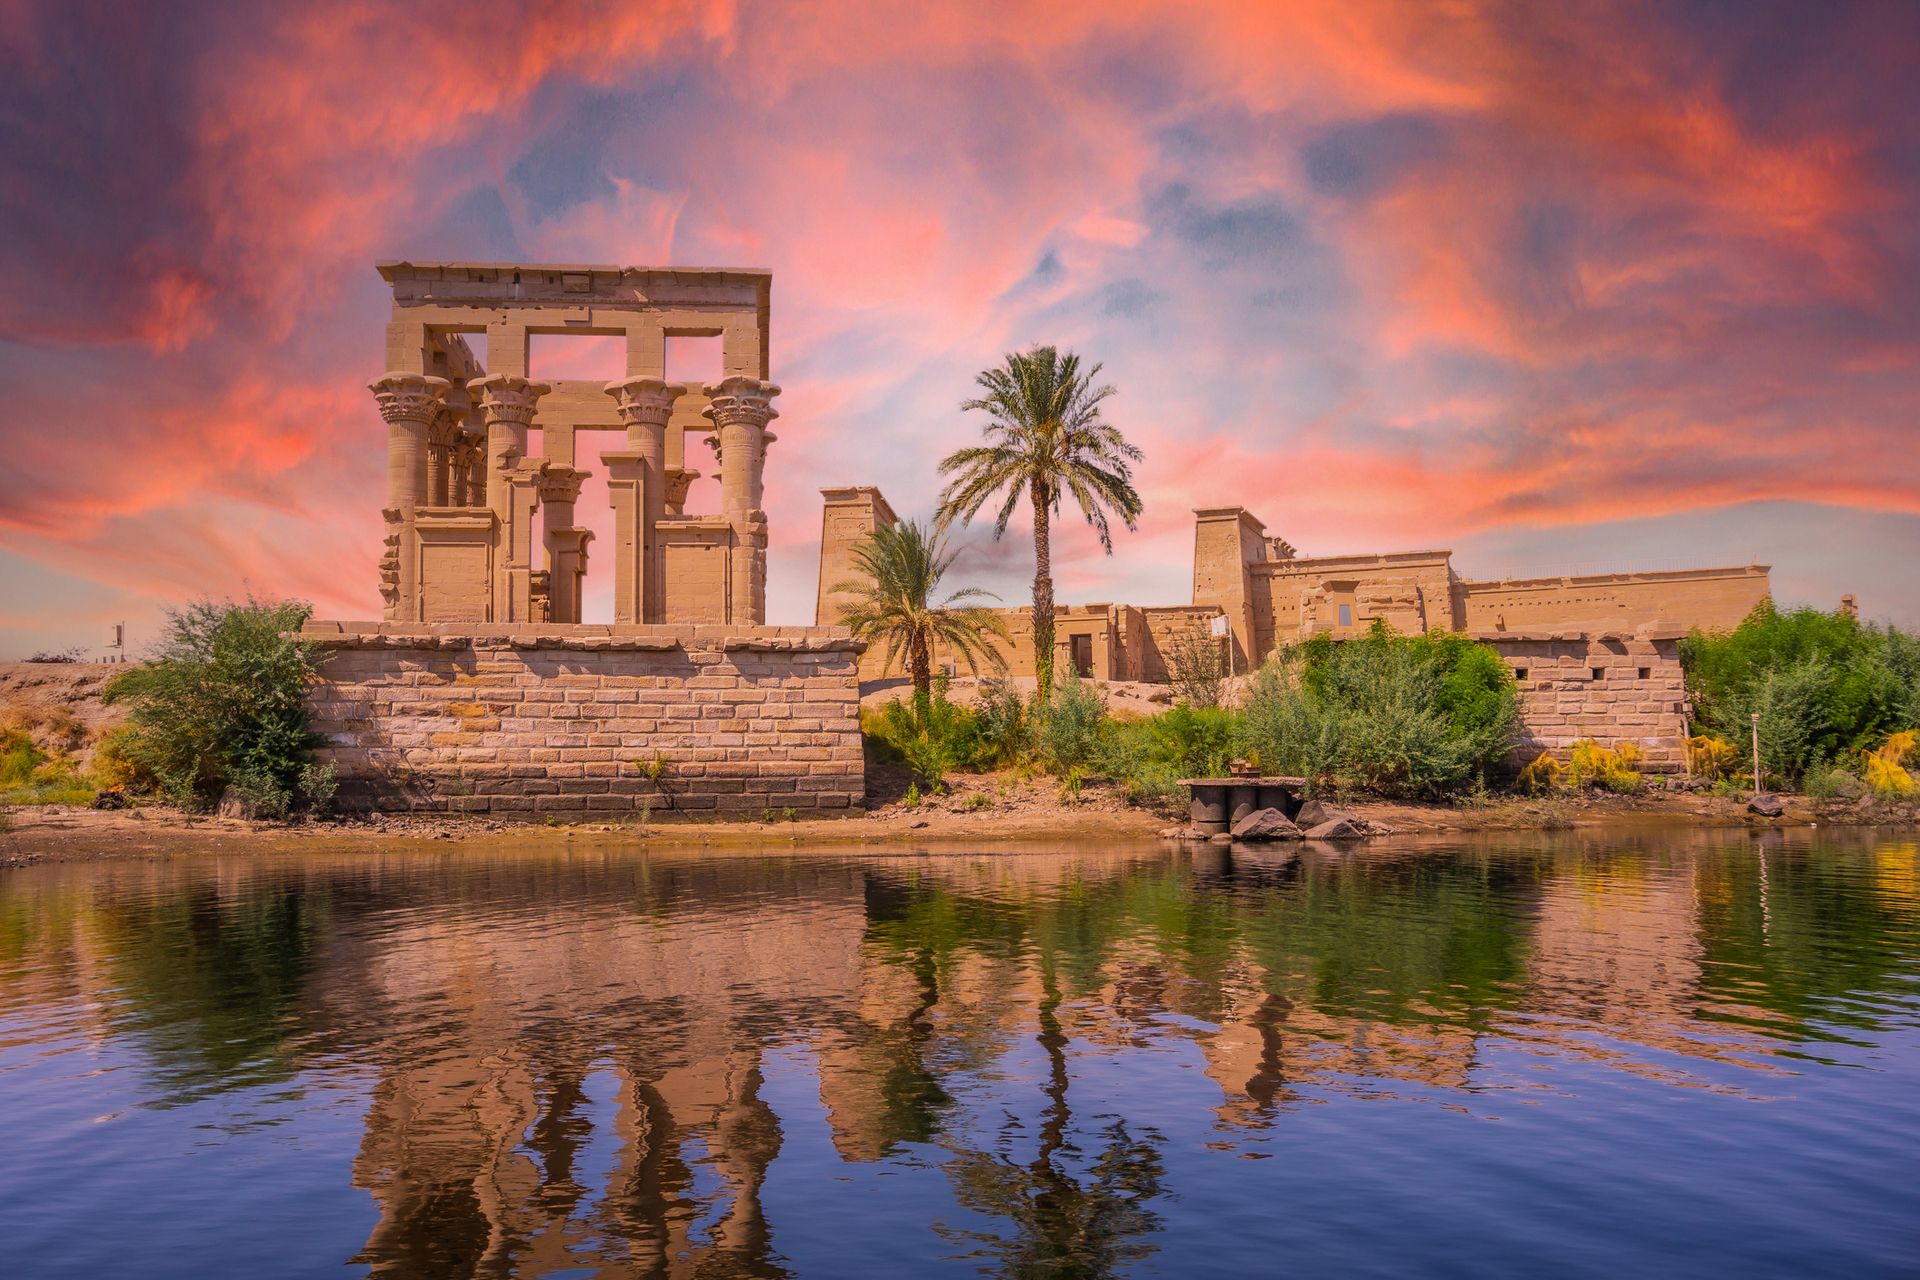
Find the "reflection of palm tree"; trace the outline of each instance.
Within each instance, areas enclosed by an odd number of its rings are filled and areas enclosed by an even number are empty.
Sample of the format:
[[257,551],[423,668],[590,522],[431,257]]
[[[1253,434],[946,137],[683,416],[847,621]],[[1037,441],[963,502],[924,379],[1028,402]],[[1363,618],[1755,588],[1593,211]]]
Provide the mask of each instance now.
[[1163,1140],[1155,1130],[1136,1138],[1123,1120],[1116,1119],[1101,1130],[1105,1143],[1081,1180],[1068,1164],[1080,1153],[1071,1140],[1070,1078],[1065,1051],[1068,1041],[1058,1018],[1061,995],[1051,953],[1042,958],[1043,995],[1039,1007],[1037,1041],[1048,1057],[1047,1100],[1034,1159],[1023,1165],[1011,1155],[1016,1121],[1003,1126],[995,1154],[958,1149],[947,1167],[961,1205],[1008,1221],[1011,1235],[941,1229],[945,1237],[979,1242],[975,1256],[998,1256],[1001,1275],[1012,1277],[1090,1278],[1112,1276],[1122,1265],[1149,1256],[1157,1247],[1142,1238],[1159,1227],[1160,1219],[1147,1203],[1163,1193],[1164,1168],[1158,1149]]

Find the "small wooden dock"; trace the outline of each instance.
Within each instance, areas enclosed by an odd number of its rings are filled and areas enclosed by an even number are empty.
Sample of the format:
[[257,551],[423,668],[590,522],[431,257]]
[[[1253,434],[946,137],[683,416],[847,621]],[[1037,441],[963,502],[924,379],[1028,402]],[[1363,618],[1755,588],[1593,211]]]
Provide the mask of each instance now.
[[1231,776],[1180,780],[1178,784],[1189,789],[1191,826],[1208,834],[1225,833],[1248,814],[1264,808],[1274,808],[1291,818],[1299,811],[1306,780],[1300,777],[1263,776]]

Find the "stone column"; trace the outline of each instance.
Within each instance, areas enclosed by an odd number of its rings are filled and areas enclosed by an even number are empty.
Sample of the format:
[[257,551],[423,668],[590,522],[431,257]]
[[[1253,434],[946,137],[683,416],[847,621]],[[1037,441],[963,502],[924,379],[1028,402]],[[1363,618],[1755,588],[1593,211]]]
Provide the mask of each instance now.
[[385,619],[411,622],[420,616],[420,578],[418,536],[412,528],[415,509],[427,500],[427,440],[430,425],[438,414],[441,398],[451,385],[444,378],[395,371],[369,384],[388,427],[388,474],[387,499],[383,514],[386,524],[385,546],[380,567]]
[[526,455],[529,428],[539,399],[551,389],[549,385],[513,375],[497,374],[469,382],[468,390],[479,402],[487,432],[487,506],[504,519],[508,503],[509,472],[516,461]]
[[549,385],[515,375],[497,374],[469,382],[468,391],[478,401],[487,430],[486,504],[495,516],[490,620],[496,622],[527,622],[531,590],[532,516],[538,505],[537,483],[528,473],[540,468],[523,466],[529,430],[539,398],[550,390]]
[[476,508],[486,506],[486,436],[484,432],[470,432],[463,436],[461,448],[465,466],[465,487],[463,491],[462,505]]
[[429,428],[441,409],[441,398],[451,385],[445,378],[392,371],[370,384],[388,428],[388,508],[407,511],[427,501],[427,453]]
[[763,472],[767,446],[775,437],[766,428],[778,414],[770,402],[781,390],[776,384],[745,376],[732,376],[704,388],[710,402],[704,413],[717,427],[711,441],[719,455],[722,511],[733,527],[731,591],[726,620],[736,624],[763,625],[765,620],[767,521],[763,507]]
[[[539,481],[539,495],[543,511],[543,540],[546,551],[550,585],[549,620],[564,623],[580,623],[579,578],[585,574],[585,541],[591,534],[574,526],[575,506],[582,483],[590,473],[570,467],[549,463]],[[572,563],[563,564],[570,556]]]
[[465,411],[464,407],[442,403],[428,431],[428,496],[426,505],[437,507],[456,505],[452,481],[457,446],[462,437],[462,420]]
[[579,623],[582,619],[583,580],[587,570],[588,544],[595,537],[590,530],[576,527],[548,529],[547,542],[549,557],[549,620],[560,623]]
[[609,470],[610,495],[616,519],[615,570],[615,620],[619,623],[656,623],[665,616],[658,526],[666,510],[666,431],[674,403],[687,392],[687,386],[650,376],[641,376],[608,383],[604,391],[614,399],[617,412],[626,429],[626,450],[601,455]]

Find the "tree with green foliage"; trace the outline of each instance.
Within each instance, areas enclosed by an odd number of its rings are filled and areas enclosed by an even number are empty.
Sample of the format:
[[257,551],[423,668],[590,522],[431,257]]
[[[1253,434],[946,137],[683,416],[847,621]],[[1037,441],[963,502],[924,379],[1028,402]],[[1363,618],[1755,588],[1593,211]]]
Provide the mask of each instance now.
[[941,462],[940,471],[951,478],[941,496],[940,518],[970,521],[989,500],[999,499],[994,538],[1003,536],[1023,496],[1030,506],[1035,550],[1032,614],[1038,697],[1044,703],[1053,691],[1054,606],[1051,570],[1051,521],[1065,494],[1071,494],[1108,554],[1112,552],[1109,511],[1132,531],[1144,505],[1132,482],[1131,465],[1142,459],[1141,451],[1101,417],[1101,404],[1116,392],[1112,386],[1094,384],[1103,366],[1096,364],[1083,372],[1079,355],[1040,345],[1024,352],[1006,354],[1003,366],[982,371],[975,379],[985,394],[962,403],[963,410],[988,414],[984,444],[956,450]]
[[1819,767],[1882,745],[1891,733],[1920,727],[1920,639],[1893,627],[1864,624],[1852,614],[1804,608],[1780,611],[1770,600],[1761,602],[1734,630],[1716,633],[1693,632],[1681,642],[1681,655],[1697,731],[1717,733],[1739,747],[1750,768],[1752,716],[1758,713],[1764,775],[1792,785]]
[[860,640],[887,646],[887,667],[903,659],[912,684],[914,707],[921,726],[926,726],[931,706],[933,652],[942,645],[977,674],[982,664],[998,669],[1006,665],[1000,652],[988,643],[988,637],[1010,640],[1005,623],[993,609],[965,602],[993,597],[979,588],[963,588],[935,604],[940,583],[959,553],[947,547],[944,528],[909,521],[874,530],[851,549],[854,564],[862,576],[833,585],[832,591],[853,596],[841,609],[841,620]]
[[1305,776],[1314,790],[1337,785],[1397,798],[1431,798],[1459,791],[1484,779],[1506,759],[1518,722],[1518,697],[1511,670],[1493,649],[1451,632],[1402,637],[1377,621],[1364,635],[1345,640],[1322,635],[1276,654],[1257,675],[1244,709],[1243,744],[1267,772]]
[[153,776],[164,793],[186,808],[208,807],[231,787],[266,816],[283,816],[298,799],[321,808],[332,793],[331,770],[313,765],[309,753],[318,740],[309,727],[303,695],[317,672],[321,650],[297,634],[311,614],[311,606],[301,601],[263,601],[250,598],[243,603],[202,601],[169,613],[164,635],[152,659],[117,676],[105,690],[106,701],[129,703],[131,733],[121,748],[128,760]]

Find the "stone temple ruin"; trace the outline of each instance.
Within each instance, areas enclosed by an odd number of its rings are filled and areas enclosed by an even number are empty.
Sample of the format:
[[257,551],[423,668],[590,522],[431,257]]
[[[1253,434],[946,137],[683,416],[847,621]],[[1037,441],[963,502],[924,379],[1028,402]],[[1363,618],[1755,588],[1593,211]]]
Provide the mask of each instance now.
[[[309,623],[309,636],[334,650],[312,704],[346,806],[539,814],[850,812],[864,797],[859,683],[891,674],[837,622],[855,543],[896,517],[876,488],[825,489],[815,626],[766,626],[768,526],[761,495],[778,387],[769,380],[770,273],[761,270],[394,262],[379,266],[393,293],[384,374],[371,383],[389,442],[381,620]],[[1055,665],[1095,679],[1167,683],[1171,652],[1193,635],[1216,636],[1234,669],[1248,671],[1285,644],[1322,633],[1355,634],[1378,620],[1404,632],[1451,629],[1490,643],[1515,670],[1528,754],[1590,738],[1637,743],[1656,771],[1683,767],[1686,709],[1677,642],[1691,627],[1731,627],[1769,592],[1765,565],[1477,582],[1458,575],[1447,550],[1305,557],[1240,506],[1197,509],[1190,600],[1164,607],[1103,603],[1057,608]],[[624,342],[625,376],[612,381],[535,381],[528,374],[531,339],[552,334],[611,336]],[[720,339],[721,377],[698,388],[667,380],[666,341],[678,336]],[[601,550],[576,516],[584,478],[603,467],[614,524],[613,546]],[[582,622],[582,586],[590,555],[612,556],[613,621]],[[1008,608],[1007,670],[1030,677],[1035,668],[1029,610]],[[689,487],[710,455],[719,477],[719,511],[688,512]],[[485,334],[485,368],[467,339]]]
[[[379,266],[393,293],[385,373],[370,384],[388,433],[382,620],[309,623],[308,634],[333,650],[312,706],[347,807],[451,810],[502,814],[835,812],[857,806],[863,793],[856,644],[843,628],[766,626],[767,523],[761,492],[778,387],[768,380],[771,273],[757,270],[396,262]],[[582,623],[582,585],[594,538],[575,518],[582,484],[595,460],[604,469],[614,517],[612,623]],[[608,383],[529,378],[530,339],[552,333],[623,339],[627,376]],[[698,389],[664,379],[667,338],[719,338],[723,376]],[[719,478],[720,511],[688,513],[695,433],[710,447]],[[485,368],[466,338],[485,334]]]
[[[1582,739],[1635,743],[1654,772],[1683,769],[1687,714],[1678,645],[1691,628],[1731,628],[1769,594],[1769,568],[1761,565],[1478,581],[1457,575],[1447,549],[1305,557],[1243,507],[1196,509],[1190,603],[1156,606],[1107,603],[1055,606],[1055,668],[1094,679],[1163,683],[1169,680],[1169,654],[1182,636],[1215,634],[1232,670],[1249,672],[1279,648],[1320,634],[1357,635],[1379,620],[1405,635],[1439,629],[1465,633],[1501,652],[1515,672],[1525,735],[1515,754],[1529,758],[1543,749],[1563,752]],[[852,547],[871,530],[897,518],[877,488],[826,489],[816,621],[837,618],[841,600],[831,589],[851,576]],[[1012,640],[1001,652],[1011,674],[1031,676],[1035,668],[1030,610],[1002,610]],[[869,651],[861,663],[866,679],[882,677],[885,653]]]
[[[370,385],[388,427],[387,539],[381,575],[386,620],[401,623],[577,623],[592,534],[573,521],[587,461],[604,466],[614,513],[614,623],[765,624],[767,533],[761,486],[779,387],[767,380],[770,272],[741,270],[383,263],[379,269],[394,291],[385,374]],[[529,342],[536,334],[610,336],[624,339],[627,377],[610,383],[529,379]],[[666,338],[719,337],[724,377],[699,389],[665,381]],[[690,483],[701,475],[688,455],[688,433],[703,436],[717,463],[722,495],[719,513],[691,516],[684,510]],[[465,336],[485,333],[488,367],[480,368]],[[538,422],[541,456],[529,455],[529,431]],[[611,450],[591,447],[595,432],[613,434]]]

